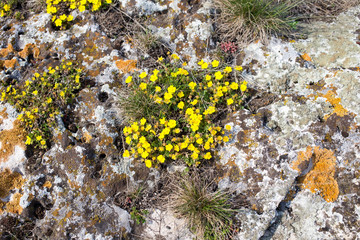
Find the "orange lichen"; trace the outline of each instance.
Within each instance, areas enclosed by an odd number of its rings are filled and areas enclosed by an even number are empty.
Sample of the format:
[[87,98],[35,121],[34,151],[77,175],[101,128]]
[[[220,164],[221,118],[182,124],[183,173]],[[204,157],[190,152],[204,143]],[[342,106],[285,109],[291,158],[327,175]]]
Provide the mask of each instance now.
[[14,68],[19,65],[17,60],[18,59],[14,58],[10,60],[5,60],[4,63],[4,67],[8,69],[10,68]]
[[23,210],[23,209],[20,205],[20,200],[23,195],[19,193],[15,193],[12,197],[11,201],[7,202],[5,206],[5,211],[12,213],[19,214],[21,214]]
[[332,202],[336,200],[339,194],[338,184],[334,177],[335,173],[336,159],[333,152],[327,149],[321,149],[317,146],[312,149],[309,145],[305,152],[300,152],[298,155],[298,159],[292,164],[292,168],[300,172],[307,168],[302,163],[308,163],[305,165],[311,166],[312,163],[312,168],[301,178],[302,188],[307,189],[314,193],[319,192],[322,197],[328,202]]
[[23,179],[20,173],[16,172],[12,172],[8,169],[5,169],[0,175],[0,198],[4,198],[8,196],[10,191],[11,190],[17,188],[15,189],[20,189],[24,183],[25,181],[25,179]]
[[341,99],[335,97],[335,92],[331,90],[330,90],[325,94],[321,94],[319,95],[327,99],[328,102],[334,107],[334,111],[330,114],[329,114],[324,117],[325,119],[326,120],[330,115],[335,114],[336,114],[341,117],[345,116],[348,112],[340,103]]
[[302,55],[301,54],[302,59],[306,61],[311,61],[312,60],[310,56],[306,53]]
[[137,62],[136,60],[119,60],[115,62],[115,63],[119,70],[123,72],[124,73],[126,73],[136,70],[136,66]]
[[0,140],[1,144],[0,151],[0,162],[4,162],[8,160],[8,157],[12,155],[13,154],[15,150],[15,146],[19,146],[24,149],[25,149],[25,142],[24,144],[25,132],[23,128],[22,128],[19,120],[15,120],[13,123],[13,128],[11,129],[4,130],[0,132]]
[[33,54],[34,58],[38,58],[40,53],[40,49],[35,46],[35,44],[30,44],[30,43],[26,45],[22,51],[18,52],[19,56],[24,59],[28,59],[26,58],[31,54]]
[[52,183],[50,181],[46,181],[43,185],[43,187],[50,188],[52,187]]
[[7,48],[1,49],[0,52],[0,56],[1,58],[5,58],[10,54],[8,53],[14,52],[14,49],[11,43],[9,43]]

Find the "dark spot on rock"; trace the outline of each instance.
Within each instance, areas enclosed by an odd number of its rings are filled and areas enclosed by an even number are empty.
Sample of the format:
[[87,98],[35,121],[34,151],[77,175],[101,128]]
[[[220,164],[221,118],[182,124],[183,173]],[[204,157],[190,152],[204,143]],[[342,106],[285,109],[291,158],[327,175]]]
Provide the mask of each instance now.
[[42,219],[45,217],[45,207],[37,200],[33,200],[30,204],[26,209],[29,217],[31,218]]
[[108,98],[109,97],[107,92],[100,92],[98,95],[98,100],[101,102],[106,102],[106,101]]
[[342,131],[341,133],[344,138],[347,138],[349,135],[349,133],[345,131]]
[[73,123],[69,125],[68,128],[72,133],[76,133],[78,130],[77,126],[75,126],[77,125]]
[[106,154],[105,153],[101,153],[99,156],[99,160],[101,160],[105,158],[106,156]]

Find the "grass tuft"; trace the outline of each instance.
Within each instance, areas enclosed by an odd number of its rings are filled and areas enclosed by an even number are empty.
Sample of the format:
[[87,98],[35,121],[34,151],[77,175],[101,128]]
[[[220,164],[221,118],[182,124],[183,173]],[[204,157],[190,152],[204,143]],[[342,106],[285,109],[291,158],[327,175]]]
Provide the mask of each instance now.
[[286,1],[279,2],[274,0],[215,0],[215,5],[220,11],[216,20],[218,31],[222,39],[225,39],[231,41],[236,41],[240,43],[247,44],[259,40],[264,43],[267,43],[271,34],[285,34],[290,32],[292,28],[294,28],[296,23],[296,19],[290,15],[290,10],[295,7],[297,3]]
[[206,239],[208,240],[215,239],[219,240],[224,239],[230,239],[233,234],[233,218],[236,213],[236,210],[232,209],[229,202],[230,197],[228,193],[220,190],[212,191],[211,188],[212,184],[208,184],[197,174],[192,174],[188,177],[180,180],[174,192],[172,202],[172,206],[177,216],[185,219],[191,231],[200,239]]

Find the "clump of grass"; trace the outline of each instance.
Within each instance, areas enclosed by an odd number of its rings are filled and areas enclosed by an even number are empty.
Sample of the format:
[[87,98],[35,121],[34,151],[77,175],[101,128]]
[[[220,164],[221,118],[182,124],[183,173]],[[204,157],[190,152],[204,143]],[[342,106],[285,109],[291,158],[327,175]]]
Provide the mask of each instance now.
[[128,119],[128,125],[124,127],[125,141],[127,145],[122,157],[133,156],[144,161],[147,167],[156,166],[168,160],[181,160],[190,166],[200,164],[202,160],[208,160],[213,158],[215,149],[218,145],[229,141],[232,136],[230,133],[231,125],[222,126],[216,121],[221,114],[240,108],[244,98],[247,87],[247,82],[237,78],[243,67],[239,66],[234,69],[230,66],[224,67],[219,65],[219,61],[206,62],[202,60],[198,63],[202,69],[184,69],[177,55],[173,54],[171,63],[164,64],[162,68],[153,70],[152,73],[142,72],[136,76],[128,76],[126,80],[128,97],[121,99],[121,105]]
[[199,239],[214,240],[230,239],[234,232],[233,219],[237,211],[231,208],[231,204],[229,202],[230,197],[228,193],[220,190],[214,191],[211,190],[211,184],[206,184],[204,180],[197,174],[194,173],[184,179],[180,179],[178,185],[176,185],[171,201],[171,205],[177,216],[186,220],[189,228]]
[[280,2],[273,0],[215,0],[215,5],[220,11],[216,20],[216,24],[221,38],[231,41],[235,41],[246,44],[258,40],[267,43],[271,34],[286,34],[293,28],[296,23],[295,18],[290,15],[290,10],[295,7],[297,3],[293,3],[287,0]]
[[5,101],[15,106],[15,107],[20,114],[18,118],[25,129],[27,133],[26,140],[26,145],[32,145],[36,148],[46,149],[51,136],[51,129],[56,125],[55,116],[59,114],[62,109],[74,99],[75,93],[81,86],[80,80],[82,75],[82,70],[73,65],[70,61],[64,62],[55,68],[49,67],[47,71],[41,74],[35,73],[31,80],[26,80],[23,84],[2,82],[0,87],[1,91],[1,101]]

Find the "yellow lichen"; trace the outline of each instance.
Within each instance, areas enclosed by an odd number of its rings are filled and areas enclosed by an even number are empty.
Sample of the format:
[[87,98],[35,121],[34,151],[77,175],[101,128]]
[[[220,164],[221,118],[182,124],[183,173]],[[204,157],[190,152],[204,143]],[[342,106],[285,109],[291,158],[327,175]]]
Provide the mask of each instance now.
[[322,94],[321,96],[327,99],[328,102],[334,107],[334,111],[330,114],[329,114],[324,117],[325,119],[326,120],[330,115],[335,114],[336,114],[341,117],[345,116],[348,112],[340,103],[341,99],[335,97],[335,92],[331,90],[329,90],[326,94]]
[[321,149],[317,146],[312,149],[311,147],[307,147],[306,151],[298,153],[298,159],[292,164],[292,168],[300,172],[302,171],[301,164],[308,162],[306,165],[312,164],[312,169],[311,169],[301,178],[302,188],[307,189],[314,193],[319,192],[322,197],[328,202],[332,202],[336,200],[339,194],[338,184],[334,177],[335,172],[336,160],[334,154],[331,150],[325,149]]

